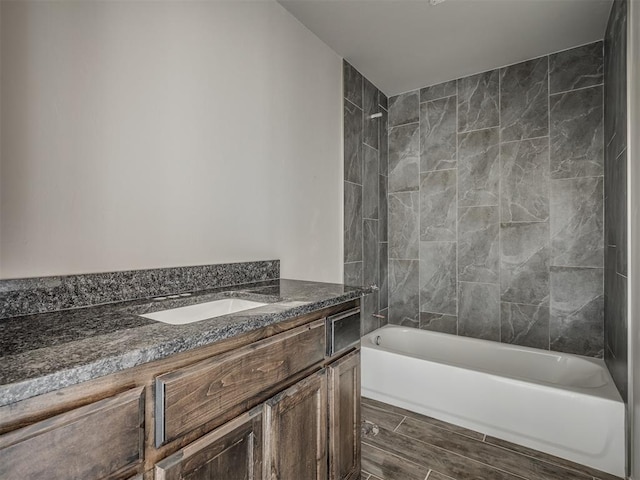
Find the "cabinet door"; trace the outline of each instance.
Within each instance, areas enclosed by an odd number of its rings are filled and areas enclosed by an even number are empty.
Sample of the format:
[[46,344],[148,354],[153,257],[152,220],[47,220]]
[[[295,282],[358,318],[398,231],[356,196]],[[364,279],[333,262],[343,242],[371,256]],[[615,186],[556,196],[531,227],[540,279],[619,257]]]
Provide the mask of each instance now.
[[329,476],[330,480],[356,479],[360,472],[360,351],[358,350],[340,359],[328,366],[328,380],[329,428]]
[[327,381],[326,372],[324,369],[298,382],[265,403],[265,445],[264,480],[327,480]]
[[262,480],[262,406],[255,409],[240,416],[196,441],[156,464],[156,480]]

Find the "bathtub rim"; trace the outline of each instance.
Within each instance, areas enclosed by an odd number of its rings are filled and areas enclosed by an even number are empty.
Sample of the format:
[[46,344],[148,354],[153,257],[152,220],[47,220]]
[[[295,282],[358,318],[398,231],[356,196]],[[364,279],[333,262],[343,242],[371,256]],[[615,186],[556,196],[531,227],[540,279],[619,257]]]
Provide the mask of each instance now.
[[[502,378],[525,384],[533,383],[544,387],[602,399],[617,403],[624,404],[621,396],[615,385],[604,360],[596,358],[562,352],[558,352],[517,345],[503,343],[487,340],[468,337],[398,325],[388,324],[373,331],[361,338],[361,348],[368,348],[382,351],[392,354],[411,357],[427,362],[443,364],[453,368],[465,370],[473,370],[493,377]],[[416,331],[426,335],[435,336],[464,343],[497,344],[507,349],[531,351],[539,354],[546,352],[563,356],[575,357],[593,364],[602,369],[607,379],[606,384],[598,387],[581,387],[543,381],[529,378],[498,373],[493,371],[463,364],[435,359],[426,358],[422,356],[416,356],[399,350],[377,345],[372,341],[366,341],[375,337],[377,332],[391,329],[398,330]]]

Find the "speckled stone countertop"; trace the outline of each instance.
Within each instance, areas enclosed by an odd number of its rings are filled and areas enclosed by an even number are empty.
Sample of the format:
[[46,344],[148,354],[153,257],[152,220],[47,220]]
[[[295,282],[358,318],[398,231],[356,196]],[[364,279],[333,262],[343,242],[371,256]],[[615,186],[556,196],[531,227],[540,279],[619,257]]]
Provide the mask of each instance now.
[[[9,318],[0,321],[0,406],[72,385],[235,336],[330,306],[358,298],[367,293],[368,289],[349,287],[343,285],[282,279],[194,292],[189,296],[162,300],[146,299]],[[238,297],[270,304],[259,308],[185,325],[170,325],[145,318],[138,315],[230,297]]]

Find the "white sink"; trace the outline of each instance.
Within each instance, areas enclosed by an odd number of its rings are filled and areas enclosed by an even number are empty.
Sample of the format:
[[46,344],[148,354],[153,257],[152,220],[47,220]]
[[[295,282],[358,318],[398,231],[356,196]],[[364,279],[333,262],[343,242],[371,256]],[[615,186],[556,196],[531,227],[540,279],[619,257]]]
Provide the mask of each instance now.
[[177,325],[187,324],[228,314],[252,309],[264,306],[269,304],[233,298],[219,300],[183,307],[165,310],[147,314],[141,315],[140,316],[165,323]]

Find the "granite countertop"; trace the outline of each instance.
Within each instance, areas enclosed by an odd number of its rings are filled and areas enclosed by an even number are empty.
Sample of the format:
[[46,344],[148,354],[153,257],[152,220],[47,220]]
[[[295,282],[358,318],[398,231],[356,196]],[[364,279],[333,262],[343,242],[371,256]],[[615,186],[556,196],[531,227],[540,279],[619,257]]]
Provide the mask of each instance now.
[[[369,292],[367,288],[357,288],[336,284],[282,279],[193,292],[187,297],[137,300],[9,318],[0,321],[0,407],[28,398],[122,370],[215,342],[357,298]],[[263,307],[184,325],[171,325],[144,318],[139,315],[228,297],[235,297],[269,303]]]

